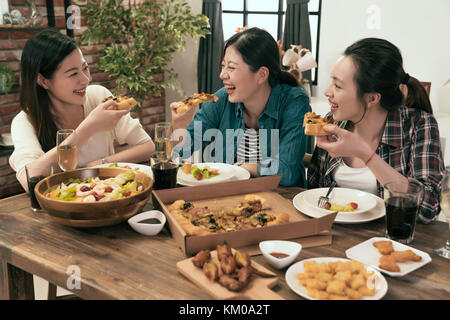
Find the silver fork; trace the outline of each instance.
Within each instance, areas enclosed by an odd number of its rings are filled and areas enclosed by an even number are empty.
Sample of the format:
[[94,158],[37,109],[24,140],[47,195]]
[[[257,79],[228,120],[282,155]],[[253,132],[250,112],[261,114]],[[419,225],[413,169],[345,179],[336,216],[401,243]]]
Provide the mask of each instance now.
[[333,181],[327,192],[326,196],[320,196],[320,197],[318,201],[318,206],[321,208],[323,208],[328,201],[329,203],[329,199],[328,197],[336,185],[336,183],[337,182]]

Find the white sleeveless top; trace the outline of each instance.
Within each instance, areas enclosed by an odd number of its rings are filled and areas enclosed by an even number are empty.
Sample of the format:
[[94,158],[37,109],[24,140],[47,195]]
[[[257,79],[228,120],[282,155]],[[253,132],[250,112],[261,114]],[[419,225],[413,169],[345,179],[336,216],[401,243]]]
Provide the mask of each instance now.
[[333,173],[334,180],[336,181],[338,187],[349,188],[355,189],[363,191],[377,195],[377,181],[374,175],[370,169],[366,167],[362,168],[352,168],[348,166],[342,160],[342,164],[335,169]]

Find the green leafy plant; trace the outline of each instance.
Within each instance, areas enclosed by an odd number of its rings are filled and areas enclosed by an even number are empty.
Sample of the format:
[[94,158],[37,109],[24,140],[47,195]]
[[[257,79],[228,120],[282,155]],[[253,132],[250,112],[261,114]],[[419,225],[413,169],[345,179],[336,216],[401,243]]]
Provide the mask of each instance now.
[[182,93],[176,74],[168,65],[176,51],[185,51],[185,40],[187,36],[194,38],[202,37],[209,33],[209,22],[206,16],[199,14],[193,14],[189,5],[184,0],[143,0],[139,1],[107,0],[89,0],[83,10],[88,26],[82,36],[82,41],[90,44],[102,42],[107,43],[104,49],[98,65],[100,69],[108,73],[116,79],[116,91],[132,94],[139,103],[151,95],[161,95],[161,89],[169,87]]
[[5,65],[0,65],[0,93],[8,94],[12,87],[14,81],[14,77],[13,73],[11,69]]

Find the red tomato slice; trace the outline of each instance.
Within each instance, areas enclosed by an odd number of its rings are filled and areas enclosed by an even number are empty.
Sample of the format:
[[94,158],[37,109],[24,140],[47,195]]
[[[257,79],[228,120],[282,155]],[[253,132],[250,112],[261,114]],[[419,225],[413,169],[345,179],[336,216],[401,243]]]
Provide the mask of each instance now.
[[358,206],[358,204],[354,202],[351,202],[347,205],[351,205],[349,206],[353,207],[354,210],[357,210]]

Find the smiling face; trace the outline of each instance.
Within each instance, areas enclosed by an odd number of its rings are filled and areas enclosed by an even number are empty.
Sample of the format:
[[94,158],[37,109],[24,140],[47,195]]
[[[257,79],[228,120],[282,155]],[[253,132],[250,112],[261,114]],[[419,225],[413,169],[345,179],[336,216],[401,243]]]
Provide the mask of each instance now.
[[248,64],[245,63],[240,53],[232,46],[231,46],[226,49],[221,68],[220,78],[223,82],[224,86],[227,90],[230,102],[235,103],[240,102],[245,103],[253,98],[258,90],[261,81],[258,72],[252,72]]
[[336,121],[340,121],[349,120],[355,123],[360,120],[364,113],[364,107],[357,95],[357,87],[354,78],[356,70],[356,67],[353,61],[350,57],[344,56],[338,60],[333,69],[331,75],[331,83],[325,90],[325,96],[327,96],[331,107],[331,111],[333,114],[333,119]]
[[46,89],[53,104],[74,105],[82,105],[85,103],[86,95],[86,88],[90,82],[91,78],[90,74],[89,67],[82,54],[80,49],[77,48],[64,59],[58,68],[50,79],[43,78],[42,76],[38,77],[38,84]]

